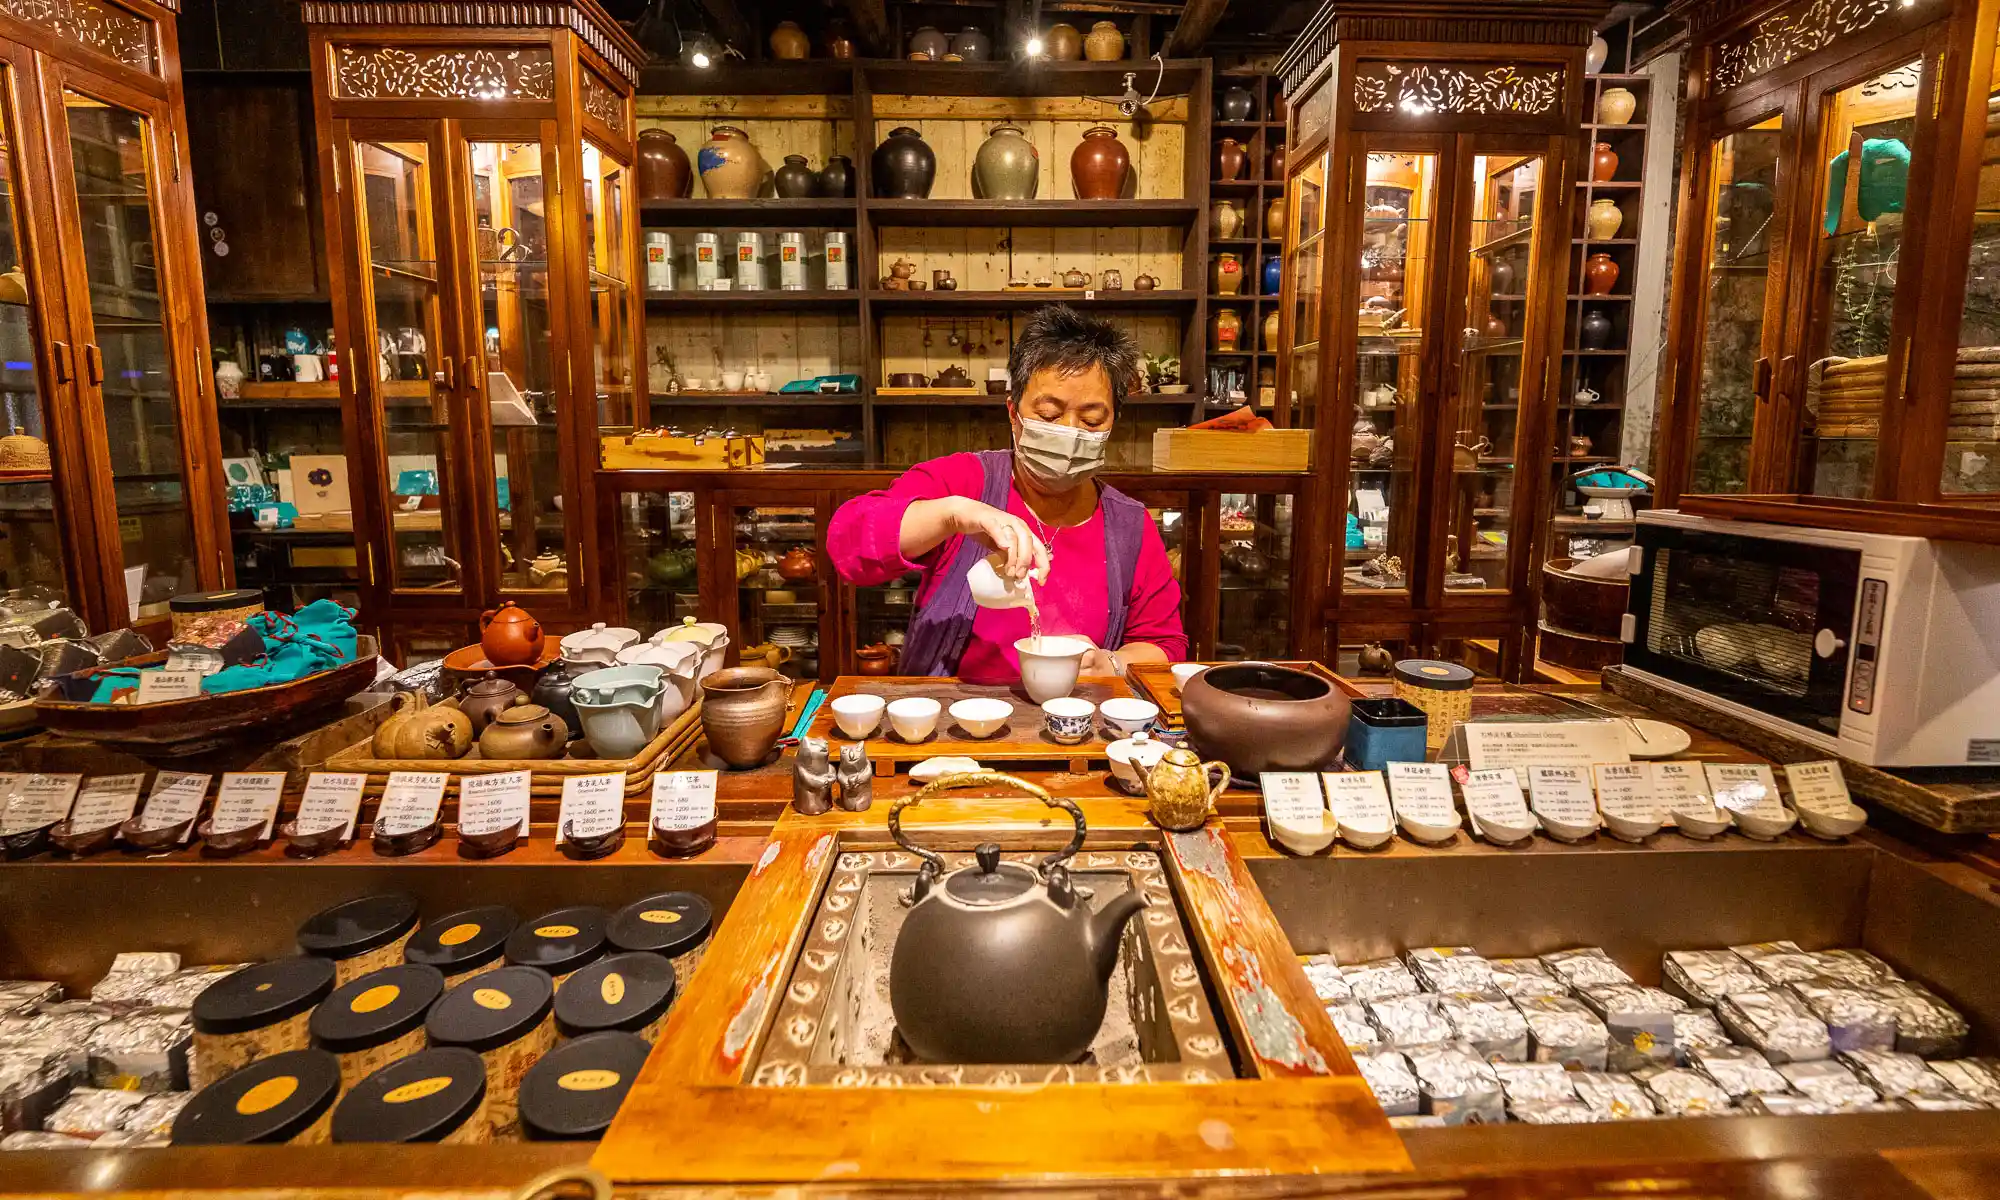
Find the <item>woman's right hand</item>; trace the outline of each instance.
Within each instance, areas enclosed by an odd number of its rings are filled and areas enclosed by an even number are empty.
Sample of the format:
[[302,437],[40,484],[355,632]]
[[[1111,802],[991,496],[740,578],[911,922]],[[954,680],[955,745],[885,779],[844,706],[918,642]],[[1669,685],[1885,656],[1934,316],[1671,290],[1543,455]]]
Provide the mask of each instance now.
[[1005,555],[1005,562],[998,567],[1003,578],[1017,580],[1033,574],[1038,583],[1046,581],[1049,565],[1049,550],[1023,519],[979,501],[960,496],[952,514],[954,532],[978,539],[995,551]]

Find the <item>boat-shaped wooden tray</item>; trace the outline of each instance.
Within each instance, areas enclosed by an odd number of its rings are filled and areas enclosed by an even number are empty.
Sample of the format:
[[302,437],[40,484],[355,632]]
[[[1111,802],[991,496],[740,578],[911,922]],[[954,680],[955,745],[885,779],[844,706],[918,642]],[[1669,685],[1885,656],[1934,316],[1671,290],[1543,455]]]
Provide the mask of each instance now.
[[[702,701],[698,697],[693,705],[664,726],[646,747],[629,759],[611,759],[570,757],[546,759],[489,759],[481,757],[476,743],[466,757],[454,759],[382,759],[374,757],[371,740],[359,742],[331,755],[324,764],[325,771],[365,773],[369,778],[364,795],[378,797],[392,771],[445,772],[454,778],[526,770],[531,772],[530,795],[539,798],[560,797],[565,778],[626,772],[625,792],[628,797],[650,792],[652,776],[672,762],[701,737],[700,710]],[[588,745],[584,742],[575,742],[575,748]]]
[[[863,739],[880,774],[892,773],[894,764],[915,762],[937,756],[963,756],[978,760],[983,765],[1040,761],[1105,762],[1108,743],[1101,722],[1094,723],[1091,739],[1075,745],[1061,744],[1046,736],[1042,708],[1017,687],[969,684],[948,677],[843,676],[836,680],[808,729],[807,736],[827,739],[837,757],[839,747]],[[849,738],[838,729],[832,702],[851,694],[875,694],[890,702],[909,697],[936,698],[942,706],[932,736],[921,742],[907,742],[895,734],[885,711],[879,728],[865,739]],[[949,708],[955,701],[972,698],[1001,698],[1014,706],[1006,725],[987,739],[974,738],[950,717]],[[1094,702],[1133,695],[1132,689],[1116,677],[1081,677],[1070,694]]]
[[[1128,677],[1136,694],[1161,707],[1161,724],[1172,731],[1184,728],[1182,698],[1175,684],[1169,664],[1147,662],[1128,664]],[[1366,694],[1322,664],[1315,661],[1277,661],[1272,664],[1302,671],[1323,678],[1351,699],[1363,698]],[[1240,665],[1235,662],[1203,662],[1206,667]]]
[[198,753],[242,740],[260,729],[300,718],[337,705],[375,681],[378,646],[374,636],[358,635],[356,654],[351,661],[289,683],[140,705],[96,703],[77,698],[94,693],[99,677],[111,670],[164,665],[168,654],[161,652],[59,677],[56,690],[35,700],[35,715],[44,729],[64,736],[93,741],[135,753],[172,756]]

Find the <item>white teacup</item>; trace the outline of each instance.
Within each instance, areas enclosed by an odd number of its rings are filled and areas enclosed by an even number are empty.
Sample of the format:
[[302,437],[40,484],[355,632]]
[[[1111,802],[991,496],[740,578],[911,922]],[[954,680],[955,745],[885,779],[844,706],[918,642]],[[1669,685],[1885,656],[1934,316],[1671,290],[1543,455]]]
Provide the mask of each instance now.
[[998,733],[1006,724],[1013,711],[1013,705],[1001,699],[980,697],[961,700],[950,705],[949,714],[960,727],[973,738],[983,739]]
[[924,697],[906,697],[887,704],[887,713],[893,730],[904,742],[917,743],[928,739],[934,731],[943,705],[938,700]]
[[851,739],[863,739],[873,734],[879,726],[887,703],[880,695],[853,694],[835,698],[830,703],[838,729],[845,736]]
[[1159,707],[1151,702],[1132,697],[1114,697],[1101,703],[1098,710],[1106,729],[1107,739],[1112,740],[1129,737],[1148,728],[1159,715]]
[[1081,637],[1045,636],[1039,639],[1031,637],[1017,640],[1015,646],[1021,665],[1023,685],[1030,698],[1039,703],[1069,695],[1074,688],[1080,671],[1081,657],[1091,649],[1090,643]]
[[1080,744],[1090,739],[1096,707],[1091,701],[1076,697],[1058,696],[1042,702],[1047,737],[1060,744],[1069,745]]

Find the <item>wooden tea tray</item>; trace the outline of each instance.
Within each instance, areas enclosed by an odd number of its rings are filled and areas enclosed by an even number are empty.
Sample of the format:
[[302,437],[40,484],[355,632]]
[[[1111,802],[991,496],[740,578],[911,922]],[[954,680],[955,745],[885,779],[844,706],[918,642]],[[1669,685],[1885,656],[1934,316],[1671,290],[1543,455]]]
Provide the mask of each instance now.
[[[1162,725],[1173,730],[1181,729],[1184,725],[1180,694],[1175,687],[1169,664],[1145,662],[1128,664],[1128,678],[1136,694],[1160,706]],[[1306,672],[1326,680],[1350,698],[1362,698],[1366,694],[1322,664],[1308,661],[1278,661],[1273,664]],[[1239,662],[1203,662],[1203,666],[1243,665]]]
[[[894,733],[885,712],[879,729],[865,740],[878,775],[893,774],[898,763],[912,763],[938,756],[963,756],[977,759],[982,766],[1037,761],[1064,761],[1083,771],[1091,761],[1105,762],[1108,742],[1096,726],[1091,739],[1076,745],[1063,745],[1045,737],[1041,707],[1016,686],[968,684],[950,677],[842,676],[829,689],[827,699],[811,722],[806,736],[827,739],[836,757],[841,746],[855,742],[838,730],[832,701],[850,694],[874,694],[889,702],[908,697],[936,698],[942,707],[933,736],[920,743],[906,743]],[[955,724],[948,711],[952,703],[967,698],[999,698],[1015,706],[1005,726],[990,738],[973,739]],[[1081,677],[1071,695],[1097,703],[1135,693],[1117,677]]]

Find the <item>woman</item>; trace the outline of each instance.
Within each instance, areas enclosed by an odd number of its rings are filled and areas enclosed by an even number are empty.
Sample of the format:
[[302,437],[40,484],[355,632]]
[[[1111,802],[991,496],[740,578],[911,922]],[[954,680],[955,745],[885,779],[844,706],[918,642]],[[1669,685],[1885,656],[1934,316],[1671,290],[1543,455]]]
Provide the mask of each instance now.
[[1091,478],[1102,467],[1114,417],[1137,373],[1137,344],[1110,324],[1059,304],[1035,311],[1011,350],[1008,410],[1013,449],[952,455],[913,466],[889,489],[854,498],[837,510],[828,532],[828,545],[840,575],[853,585],[881,585],[914,569],[924,572],[899,669],[910,675],[955,675],[974,683],[1011,684],[1021,677],[1015,641],[1031,634],[1027,611],[976,608],[966,576],[978,559],[998,552],[1002,577],[1019,580],[1032,574],[1043,634],[1086,638],[1093,648],[1082,661],[1083,674],[1113,675],[1131,662],[1184,660],[1188,646],[1180,617],[1181,592],[1159,535],[1143,505]]

